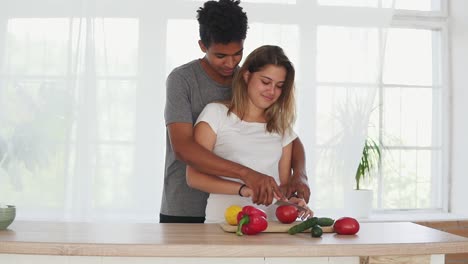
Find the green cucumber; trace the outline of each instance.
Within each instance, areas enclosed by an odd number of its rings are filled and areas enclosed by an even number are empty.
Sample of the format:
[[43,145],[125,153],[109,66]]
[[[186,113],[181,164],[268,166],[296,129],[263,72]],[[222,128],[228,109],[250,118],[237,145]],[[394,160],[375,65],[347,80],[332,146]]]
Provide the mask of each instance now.
[[312,217],[298,224],[291,227],[288,231],[289,234],[292,235],[302,232],[316,225],[317,225],[318,218],[316,217]]
[[312,227],[311,232],[311,236],[314,237],[321,237],[323,233],[323,232],[322,228],[318,225],[316,225]]
[[317,225],[322,226],[332,226],[334,223],[334,219],[327,217],[319,217],[317,221]]

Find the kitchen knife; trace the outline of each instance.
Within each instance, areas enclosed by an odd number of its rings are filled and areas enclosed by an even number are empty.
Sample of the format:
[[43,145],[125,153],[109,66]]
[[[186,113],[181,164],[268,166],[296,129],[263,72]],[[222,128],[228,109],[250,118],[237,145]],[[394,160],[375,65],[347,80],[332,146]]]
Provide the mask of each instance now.
[[279,206],[284,205],[290,205],[296,207],[298,210],[303,211],[307,211],[309,210],[304,207],[300,206],[297,204],[284,200],[277,200],[274,204]]

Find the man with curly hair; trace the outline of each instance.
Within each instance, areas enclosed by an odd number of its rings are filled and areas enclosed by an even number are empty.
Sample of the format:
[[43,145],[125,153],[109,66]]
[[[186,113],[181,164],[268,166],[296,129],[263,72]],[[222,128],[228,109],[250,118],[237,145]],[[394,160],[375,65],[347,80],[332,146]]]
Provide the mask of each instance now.
[[274,197],[281,198],[295,194],[308,201],[310,195],[305,168],[305,158],[303,146],[297,138],[293,143],[293,155],[292,160],[293,174],[289,183],[282,187],[283,193],[273,177],[258,172],[242,165],[220,158],[196,142],[193,137],[193,126],[202,110],[207,104],[215,101],[226,100],[231,97],[231,82],[243,55],[243,47],[247,32],[248,24],[247,16],[238,0],[206,1],[197,11],[200,39],[198,43],[205,56],[201,59],[194,60],[176,68],[169,74],[166,84],[166,100],[165,111],[166,133],[166,152],[164,185],[160,215],[160,223],[204,223],[207,198],[209,194],[189,187],[186,181],[186,168],[187,164],[203,173],[240,179],[253,191],[252,201],[257,204],[270,205]]

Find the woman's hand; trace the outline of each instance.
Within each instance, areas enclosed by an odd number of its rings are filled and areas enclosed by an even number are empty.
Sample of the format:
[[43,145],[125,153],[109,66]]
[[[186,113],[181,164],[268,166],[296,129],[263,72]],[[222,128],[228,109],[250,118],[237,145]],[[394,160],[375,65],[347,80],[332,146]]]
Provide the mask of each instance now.
[[314,213],[313,212],[307,205],[307,204],[304,199],[296,197],[292,197],[288,199],[288,201],[302,207],[307,210],[299,210],[299,217],[303,220],[313,217]]
[[253,195],[253,190],[247,186],[246,186],[242,188],[240,192],[243,198],[244,197],[252,197]]

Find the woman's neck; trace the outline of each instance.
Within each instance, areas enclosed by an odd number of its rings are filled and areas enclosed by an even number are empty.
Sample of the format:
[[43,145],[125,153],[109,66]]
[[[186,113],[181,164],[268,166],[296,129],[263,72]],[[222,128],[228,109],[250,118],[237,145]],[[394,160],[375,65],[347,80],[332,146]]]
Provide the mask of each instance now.
[[[242,117],[241,117],[243,121],[249,122],[266,123],[265,111],[266,110],[255,107],[252,103],[249,102],[248,106]],[[240,117],[238,112],[234,107],[233,112]]]

